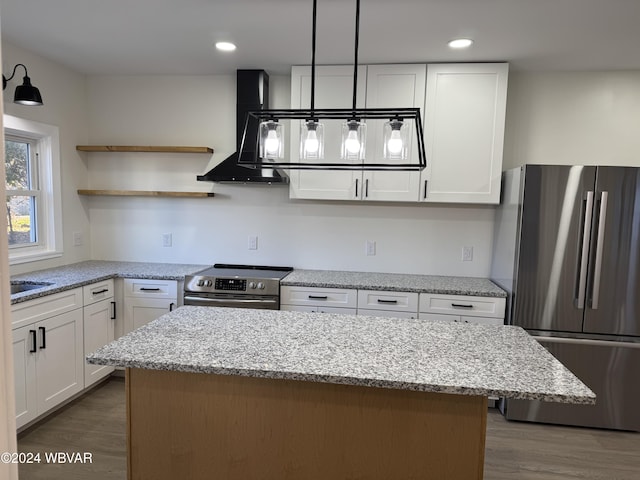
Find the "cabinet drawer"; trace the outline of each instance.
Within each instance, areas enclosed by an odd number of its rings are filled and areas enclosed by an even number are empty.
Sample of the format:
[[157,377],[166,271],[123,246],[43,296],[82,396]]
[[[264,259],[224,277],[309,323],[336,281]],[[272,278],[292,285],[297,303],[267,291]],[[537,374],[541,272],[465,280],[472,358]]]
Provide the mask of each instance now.
[[22,326],[32,323],[79,308],[83,307],[83,301],[82,288],[77,288],[42,297],[16,304],[12,306],[12,328],[16,328]]
[[505,298],[455,295],[425,294],[424,293],[420,295],[420,312],[427,313],[473,316],[504,318],[505,304]]
[[166,298],[177,299],[177,282],[173,280],[132,279],[124,279],[124,296],[129,297],[156,298]]
[[418,310],[418,293],[410,292],[371,291],[367,290],[358,290],[358,310],[362,309],[375,310],[387,310],[417,314]]
[[103,300],[110,298],[114,296],[114,285],[113,278],[105,281],[94,283],[83,287],[83,302],[85,306]]
[[402,318],[409,319],[414,319],[418,318],[417,312],[400,311],[384,310],[362,309],[358,308],[357,315],[362,315],[382,317]]
[[328,288],[309,287],[287,286],[281,286],[281,304],[288,305],[306,305],[329,306],[347,308],[356,308],[357,302],[357,291],[355,290]]

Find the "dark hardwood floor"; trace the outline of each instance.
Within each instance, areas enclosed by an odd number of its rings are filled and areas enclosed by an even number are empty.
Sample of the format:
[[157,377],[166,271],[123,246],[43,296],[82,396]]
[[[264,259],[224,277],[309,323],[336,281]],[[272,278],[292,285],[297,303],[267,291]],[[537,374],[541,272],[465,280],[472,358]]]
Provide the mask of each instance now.
[[[569,480],[573,479],[610,480],[640,480],[640,434],[634,433],[532,424],[507,421],[493,408],[488,416],[485,462],[485,480]],[[126,457],[124,380],[117,378],[109,381],[69,405],[45,421],[20,434],[18,440],[20,452],[91,452],[93,457],[92,464],[33,464],[20,466],[20,480],[126,480]]]

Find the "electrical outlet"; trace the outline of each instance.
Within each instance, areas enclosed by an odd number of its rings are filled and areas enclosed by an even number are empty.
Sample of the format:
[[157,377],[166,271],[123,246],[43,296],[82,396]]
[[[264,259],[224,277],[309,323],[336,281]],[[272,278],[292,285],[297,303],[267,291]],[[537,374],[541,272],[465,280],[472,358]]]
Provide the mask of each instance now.
[[366,255],[369,256],[375,256],[376,254],[376,242],[374,241],[367,240],[365,245],[366,251]]
[[258,248],[258,237],[255,235],[250,235],[248,238],[248,249],[251,250],[257,250]]
[[82,232],[73,232],[73,245],[76,246],[81,246],[83,243],[83,237]]
[[466,246],[462,247],[462,261],[473,261],[473,247],[471,246]]
[[172,234],[170,233],[166,233],[162,234],[162,243],[163,247],[171,247],[172,245]]

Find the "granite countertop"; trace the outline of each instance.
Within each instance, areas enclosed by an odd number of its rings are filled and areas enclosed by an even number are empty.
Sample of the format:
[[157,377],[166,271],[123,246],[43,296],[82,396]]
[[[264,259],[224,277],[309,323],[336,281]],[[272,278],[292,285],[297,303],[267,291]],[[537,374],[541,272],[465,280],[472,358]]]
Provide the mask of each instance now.
[[132,278],[170,280],[183,280],[185,276],[208,267],[206,265],[156,263],[109,261],[86,261],[64,266],[17,275],[11,277],[11,283],[30,282],[40,282],[49,284],[37,289],[14,294],[11,295],[11,304],[18,303],[111,278]]
[[570,403],[595,404],[595,394],[520,327],[475,325],[375,317],[245,309],[183,306],[101,348],[87,357],[87,363],[135,368],[298,380],[468,395],[494,396]]
[[506,297],[507,293],[486,278],[403,274],[318,270],[300,270],[296,269],[288,275],[281,281],[281,285],[314,287],[396,291],[494,297]]

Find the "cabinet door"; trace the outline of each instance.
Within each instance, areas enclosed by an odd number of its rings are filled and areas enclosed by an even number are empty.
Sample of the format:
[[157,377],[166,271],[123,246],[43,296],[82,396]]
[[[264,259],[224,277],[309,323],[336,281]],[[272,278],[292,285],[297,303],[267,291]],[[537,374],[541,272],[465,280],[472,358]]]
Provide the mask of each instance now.
[[505,320],[501,318],[487,317],[461,316],[459,321],[466,323],[471,323],[485,325],[503,325]]
[[424,320],[438,322],[460,322],[460,316],[453,315],[441,314],[426,313],[420,312],[418,317],[420,320]]
[[[426,64],[409,64],[407,65],[371,65],[367,67],[367,87],[366,108],[402,108],[419,107],[423,113],[425,102],[425,90]],[[417,201],[419,196],[420,171],[364,171],[363,176],[363,191],[364,199],[386,201]],[[367,163],[391,163],[395,161],[383,159],[383,125],[388,120],[372,119],[367,121],[367,144],[366,153]],[[415,142],[416,133],[412,123],[408,137],[408,159],[396,162],[401,163],[418,163],[418,154]]]
[[164,314],[169,312],[175,307],[176,299],[137,298],[135,297],[125,297],[125,333],[132,331],[154,320]]
[[37,417],[36,380],[36,357],[35,353],[36,337],[36,331],[35,326],[26,326],[13,330],[12,334],[13,338],[13,355],[16,409],[16,425],[18,429]]
[[286,311],[307,312],[317,312],[318,307],[311,305],[281,305],[280,310]]
[[436,64],[427,66],[425,133],[427,168],[423,171],[421,199],[428,202],[447,202],[499,204],[505,119],[508,67],[506,63],[488,64]]
[[82,390],[84,386],[83,331],[83,309],[80,308],[45,320],[37,324],[37,357],[36,366],[38,415],[43,413]]
[[[110,298],[84,307],[84,354],[85,356],[93,352],[99,348],[114,340],[115,337],[114,332],[115,323],[114,312],[115,304]],[[114,367],[103,365],[94,365],[84,362],[84,378],[85,388],[103,378],[114,370]]]
[[[360,198],[362,194],[362,175],[361,171],[297,170],[290,170],[290,198],[348,200]],[[353,66],[317,66],[315,84],[315,108],[351,108],[353,92]],[[310,108],[311,72],[310,66],[293,66],[291,78],[291,109]],[[325,162],[343,163],[340,158],[341,140],[341,120],[323,120],[325,132]],[[290,125],[290,157],[292,162],[298,162],[300,157],[300,132],[301,120],[291,120]],[[357,106],[362,109],[365,104],[366,80],[366,67],[360,65],[358,69]]]
[[383,317],[414,319],[418,318],[417,312],[399,311],[387,310],[383,310],[365,309],[357,308],[357,315],[361,315]]

